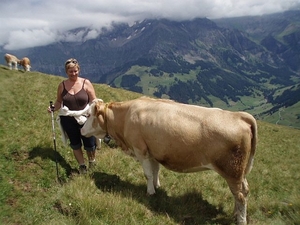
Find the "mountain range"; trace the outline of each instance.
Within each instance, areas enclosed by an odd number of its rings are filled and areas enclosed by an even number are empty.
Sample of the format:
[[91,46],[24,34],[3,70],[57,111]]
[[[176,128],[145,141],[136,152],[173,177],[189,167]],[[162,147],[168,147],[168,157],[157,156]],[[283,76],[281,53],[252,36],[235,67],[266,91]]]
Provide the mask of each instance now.
[[[286,11],[288,12],[259,16],[229,18],[210,20],[206,18],[196,18],[190,21],[172,21],[165,19],[139,21],[130,26],[126,24],[114,24],[114,28],[110,30],[103,29],[101,35],[95,39],[79,42],[59,42],[46,46],[20,50],[10,52],[18,56],[27,56],[31,59],[33,70],[65,77],[63,62],[69,58],[73,57],[78,59],[81,65],[81,74],[96,83],[105,83],[117,88],[121,88],[161,98],[168,98],[185,103],[199,104],[212,107],[229,108],[233,110],[246,110],[267,121],[291,126],[295,126],[295,121],[299,121],[300,113],[300,11]],[[84,32],[88,33],[89,28],[79,28],[68,32]],[[296,122],[296,126],[300,126],[300,122]]]

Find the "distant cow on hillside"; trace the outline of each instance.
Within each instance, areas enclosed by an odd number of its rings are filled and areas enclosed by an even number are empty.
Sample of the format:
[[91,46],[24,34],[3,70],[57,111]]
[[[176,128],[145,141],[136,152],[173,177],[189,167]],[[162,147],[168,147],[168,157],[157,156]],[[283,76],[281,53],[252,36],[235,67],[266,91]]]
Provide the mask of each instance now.
[[15,56],[11,54],[6,53],[4,57],[5,60],[10,70],[14,67],[15,70],[18,70],[18,65],[19,59]]
[[246,224],[248,185],[246,175],[251,171],[257,142],[257,123],[253,116],[245,112],[232,112],[215,108],[209,108],[178,103],[168,100],[158,100],[144,97],[130,101],[106,103],[100,100],[95,100],[91,105],[88,119],[81,129],[81,134],[85,136],[93,136],[103,138],[107,135],[113,138],[124,151],[138,159],[142,165],[147,182],[147,193],[151,195],[155,193],[155,188],[160,187],[159,175],[159,163],[173,171],[186,173],[207,170],[213,170],[222,176],[226,181],[235,199],[235,213],[238,224]]
[[29,58],[25,57],[23,58],[22,59],[18,61],[18,65],[19,64],[23,67],[25,71],[30,71],[30,69],[31,67]]

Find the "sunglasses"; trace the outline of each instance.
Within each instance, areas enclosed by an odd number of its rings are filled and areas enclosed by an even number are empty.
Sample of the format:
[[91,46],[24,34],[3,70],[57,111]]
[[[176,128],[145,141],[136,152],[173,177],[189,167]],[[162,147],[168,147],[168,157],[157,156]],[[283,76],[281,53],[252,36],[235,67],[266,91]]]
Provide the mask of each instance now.
[[73,60],[68,60],[65,64],[65,66],[71,63],[76,64],[78,64],[78,61],[75,59],[71,59]]

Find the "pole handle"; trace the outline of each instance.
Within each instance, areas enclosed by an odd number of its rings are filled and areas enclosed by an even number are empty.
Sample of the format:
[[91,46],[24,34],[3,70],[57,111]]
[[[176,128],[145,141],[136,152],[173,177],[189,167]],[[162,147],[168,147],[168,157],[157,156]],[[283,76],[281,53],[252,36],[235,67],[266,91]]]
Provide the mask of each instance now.
[[52,112],[54,112],[55,107],[52,101],[50,101],[50,107]]

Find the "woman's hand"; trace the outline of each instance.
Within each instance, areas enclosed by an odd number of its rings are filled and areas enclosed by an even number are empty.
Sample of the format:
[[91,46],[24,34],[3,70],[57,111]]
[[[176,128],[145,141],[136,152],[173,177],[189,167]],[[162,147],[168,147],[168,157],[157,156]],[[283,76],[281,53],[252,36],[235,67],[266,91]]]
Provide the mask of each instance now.
[[50,106],[48,106],[47,111],[50,113],[55,111],[55,105],[51,102],[50,101]]
[[54,108],[52,111],[52,107],[49,106],[47,109],[48,113],[51,113],[53,111],[54,113]]

